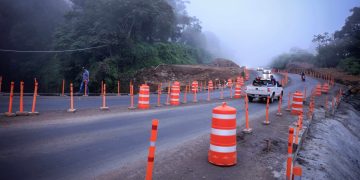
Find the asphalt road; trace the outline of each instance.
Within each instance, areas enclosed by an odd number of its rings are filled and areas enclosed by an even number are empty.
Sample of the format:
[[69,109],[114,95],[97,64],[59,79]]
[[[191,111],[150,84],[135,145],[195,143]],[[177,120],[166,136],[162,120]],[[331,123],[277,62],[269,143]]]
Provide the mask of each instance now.
[[[79,118],[63,118],[55,117],[48,121],[31,122],[18,124],[0,129],[0,179],[92,179],[140,159],[144,159],[144,165],[146,162],[147,150],[149,143],[151,120],[155,118],[159,119],[158,140],[156,144],[158,152],[165,152],[179,144],[185,143],[189,140],[210,132],[211,120],[211,109],[221,104],[215,103],[200,104],[181,107],[150,109],[146,111],[126,112],[86,116]],[[300,75],[289,75],[292,81],[284,91],[285,94],[299,90],[303,90],[305,83],[308,89],[315,87],[317,81],[308,77],[307,82],[300,82]],[[237,121],[239,125],[244,123],[244,103],[243,98],[239,100],[229,100],[228,105],[238,108]],[[252,118],[265,114],[265,103],[249,103],[250,123]],[[277,110],[277,102],[270,105],[272,111]],[[54,106],[44,103],[44,107],[56,107],[57,103],[52,102]],[[283,106],[287,105],[287,98],[284,98]],[[84,103],[84,108],[91,102]],[[113,97],[120,99],[124,97]],[[126,179],[125,176],[119,179]]]

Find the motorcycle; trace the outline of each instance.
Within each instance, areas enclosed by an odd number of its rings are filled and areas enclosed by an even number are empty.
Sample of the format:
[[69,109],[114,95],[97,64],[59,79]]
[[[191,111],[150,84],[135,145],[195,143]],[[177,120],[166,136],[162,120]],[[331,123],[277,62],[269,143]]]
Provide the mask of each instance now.
[[303,81],[305,81],[305,75],[301,75],[302,82]]

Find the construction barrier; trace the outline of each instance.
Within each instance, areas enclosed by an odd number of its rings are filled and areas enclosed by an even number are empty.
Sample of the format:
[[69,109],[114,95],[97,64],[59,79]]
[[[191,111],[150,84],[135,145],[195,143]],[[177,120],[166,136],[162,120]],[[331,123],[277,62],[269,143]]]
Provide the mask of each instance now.
[[248,104],[248,97],[246,93],[245,97],[245,101],[244,99],[245,105],[245,114],[246,128],[242,131],[245,133],[251,133],[252,131],[252,127],[251,129],[249,123],[249,119]]
[[159,121],[157,119],[153,119],[155,120],[152,120],[152,124],[150,140],[150,144],[149,148],[148,159],[146,171],[146,175],[145,179],[147,180],[151,180],[152,178],[154,164],[155,156],[155,151],[156,147],[155,146],[157,138],[157,134]]
[[278,112],[275,114],[278,116],[282,116],[281,108],[282,104],[282,94],[280,94],[280,97],[278,103]]
[[241,87],[240,83],[237,82],[235,88],[235,93],[234,98],[238,99],[241,98]]
[[120,96],[121,95],[120,90],[120,81],[118,79],[117,86],[117,96]]
[[328,83],[324,83],[322,87],[322,93],[327,94],[329,90],[329,86]]
[[223,166],[230,166],[235,165],[237,161],[236,140],[236,109],[229,106],[224,102],[221,106],[215,107],[212,112],[212,125],[210,137],[210,146],[208,154],[208,161],[214,165]]
[[211,91],[213,91],[214,87],[213,85],[213,81],[211,80],[209,80],[208,83],[208,89]]
[[19,111],[16,112],[16,115],[19,116],[25,116],[29,115],[28,112],[24,111],[24,105],[23,100],[24,102],[23,98],[24,90],[24,83],[22,80],[20,83],[20,100],[19,107]]
[[224,96],[223,87],[224,86],[220,85],[220,98],[218,99],[223,100],[224,98]]
[[130,88],[129,92],[130,90],[130,106],[127,108],[131,110],[136,109],[135,105],[134,107],[134,88],[131,82],[129,88]]
[[294,166],[293,171],[292,180],[301,180],[302,174],[302,170],[301,166]]
[[75,112],[76,110],[75,108],[74,110],[74,105],[73,90],[73,85],[74,84],[70,83],[70,109],[67,110],[67,112]]
[[193,81],[191,87],[192,85],[193,98],[193,102],[197,102],[197,98],[198,86],[198,81]]
[[170,104],[173,106],[178,106],[180,103],[180,83],[177,81],[175,81],[172,86],[171,89]]
[[170,105],[170,101],[171,87],[171,82],[169,82],[168,85],[168,89],[167,98],[165,104],[166,105]]
[[149,87],[147,84],[144,84],[140,86],[139,96],[138,101],[138,109],[148,109],[150,107],[149,100],[150,100]]
[[102,107],[101,105],[100,110],[109,110],[109,107],[106,106],[106,85],[104,82],[103,86],[103,90],[102,101]]
[[292,155],[293,148],[292,150],[293,144],[293,140],[294,128],[292,127],[289,128],[288,145],[288,154],[286,166],[286,180],[291,180],[291,175],[293,161],[292,163],[293,156]]
[[291,113],[291,114],[295,115],[299,115],[303,113],[303,94],[301,92],[297,91],[293,94],[292,106]]
[[316,87],[315,95],[317,96],[321,96],[322,91],[321,86],[321,84],[317,84]]
[[35,110],[36,106],[36,102],[38,93],[38,82],[35,83],[33,98],[32,108],[31,112],[28,113],[31,115],[37,115],[40,113],[36,111]]
[[63,80],[62,83],[62,92],[61,96],[65,96],[65,80]]
[[161,107],[161,98],[162,90],[161,92],[162,87],[162,83],[161,82],[158,86],[157,95],[157,107]]
[[270,96],[267,96],[266,105],[266,117],[264,122],[263,120],[263,124],[265,125],[269,125],[270,124],[269,117],[269,104]]
[[231,78],[229,78],[227,84],[229,88],[233,86],[233,83]]
[[88,83],[85,79],[84,83],[84,87],[85,85],[84,90],[84,95],[82,96],[88,96],[87,92],[88,90],[88,84],[86,83]]
[[14,91],[14,83],[12,80],[10,88],[9,103],[8,112],[3,113],[5,114],[5,116],[11,117],[16,116],[15,113],[12,112],[13,101]]

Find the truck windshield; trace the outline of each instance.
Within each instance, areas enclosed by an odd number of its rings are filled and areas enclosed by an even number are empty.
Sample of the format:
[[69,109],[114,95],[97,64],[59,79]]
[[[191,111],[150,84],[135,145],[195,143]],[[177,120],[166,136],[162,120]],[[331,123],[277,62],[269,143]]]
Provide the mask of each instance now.
[[253,86],[273,86],[270,80],[262,80],[258,81],[254,80],[253,82]]

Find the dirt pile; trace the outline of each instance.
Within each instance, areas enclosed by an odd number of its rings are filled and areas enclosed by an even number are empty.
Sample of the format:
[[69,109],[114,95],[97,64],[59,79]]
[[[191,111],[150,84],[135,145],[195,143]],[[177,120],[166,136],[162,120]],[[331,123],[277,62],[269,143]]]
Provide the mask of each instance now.
[[194,80],[202,81],[215,80],[224,80],[238,75],[244,70],[234,63],[235,62],[225,60],[223,61],[218,60],[213,63],[215,64],[203,65],[160,65],[156,67],[152,67],[143,69],[138,72],[135,76],[135,82],[142,83],[146,82],[150,84],[166,83],[170,81],[178,81],[182,83],[188,83]]

